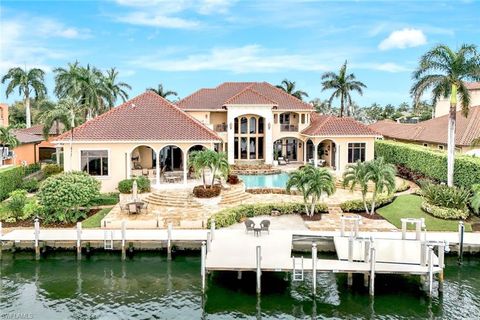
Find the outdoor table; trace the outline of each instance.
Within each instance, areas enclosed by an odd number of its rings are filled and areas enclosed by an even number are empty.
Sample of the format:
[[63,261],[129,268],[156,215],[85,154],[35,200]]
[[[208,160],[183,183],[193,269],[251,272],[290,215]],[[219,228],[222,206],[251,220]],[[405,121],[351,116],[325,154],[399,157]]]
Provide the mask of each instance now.
[[261,227],[255,227],[253,228],[254,234],[254,236],[258,236],[257,237],[261,236],[261,229],[262,231]]

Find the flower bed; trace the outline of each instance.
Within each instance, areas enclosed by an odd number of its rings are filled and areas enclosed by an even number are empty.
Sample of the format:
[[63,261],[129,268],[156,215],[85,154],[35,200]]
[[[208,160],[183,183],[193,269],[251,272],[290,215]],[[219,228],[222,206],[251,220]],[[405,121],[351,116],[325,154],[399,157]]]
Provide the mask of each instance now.
[[300,192],[296,190],[292,190],[289,192],[285,191],[287,190],[283,188],[249,188],[251,189],[246,189],[245,191],[252,194],[280,194],[297,195],[301,195],[301,193]]
[[[341,208],[343,212],[365,212],[365,207],[363,202],[360,198],[359,200],[352,200],[346,201],[340,204],[340,208]],[[379,195],[381,196],[377,196],[375,205],[377,209],[390,203],[394,201],[395,197],[394,195]],[[368,208],[371,209],[370,205],[370,200],[368,200],[367,203]]]
[[[304,203],[265,203],[261,204],[253,204],[241,205],[236,207],[224,209],[209,217],[207,224],[210,228],[211,220],[215,218],[215,223],[217,228],[227,227],[236,223],[242,222],[247,218],[265,215],[272,215],[272,211],[276,211],[275,215],[294,214],[301,214],[305,212]],[[328,212],[328,206],[324,203],[318,203],[315,209],[315,213],[324,213]]]
[[423,201],[421,206],[424,211],[432,215],[433,216],[444,219],[452,219],[456,220],[460,219],[465,220],[469,215],[469,211],[466,209],[461,209],[449,208],[437,206],[432,204],[427,201]]

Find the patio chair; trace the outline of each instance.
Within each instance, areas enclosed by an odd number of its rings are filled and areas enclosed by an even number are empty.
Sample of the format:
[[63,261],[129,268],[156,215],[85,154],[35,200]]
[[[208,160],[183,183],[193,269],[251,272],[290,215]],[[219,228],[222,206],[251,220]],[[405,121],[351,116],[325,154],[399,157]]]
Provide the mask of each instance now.
[[254,221],[250,220],[252,219],[249,219],[245,220],[246,233],[248,233],[250,231],[254,231],[255,225]]
[[150,176],[149,175],[149,170],[147,169],[142,169],[142,175],[146,177]]
[[288,163],[286,159],[283,157],[278,157],[278,164],[281,165],[286,165]]
[[266,231],[269,235],[269,232],[270,220],[262,220],[260,224],[261,229],[262,231]]
[[137,214],[138,212],[137,208],[137,204],[135,203],[129,203],[128,206],[128,212],[131,214]]

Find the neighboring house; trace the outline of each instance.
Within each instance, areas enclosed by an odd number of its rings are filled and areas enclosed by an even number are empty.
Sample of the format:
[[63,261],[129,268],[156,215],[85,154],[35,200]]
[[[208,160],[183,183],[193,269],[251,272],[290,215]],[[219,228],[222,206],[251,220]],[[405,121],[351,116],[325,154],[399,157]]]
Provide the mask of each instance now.
[[[383,120],[369,126],[371,128],[388,139],[417,144],[441,150],[447,149],[448,131],[448,114],[443,116],[414,124],[407,124],[399,123],[389,120]],[[457,151],[469,154],[475,154],[479,151],[480,147],[474,144],[475,140],[480,138],[480,106],[470,107],[469,115],[466,119],[459,110],[457,113],[456,132],[455,141]]]
[[45,140],[43,134],[43,125],[39,124],[38,125],[34,125],[28,128],[17,130],[23,133],[35,135],[43,138],[41,143],[37,145],[37,155],[38,153],[37,161],[43,162],[52,160],[52,156],[56,153],[56,147],[52,142],[58,135],[57,130],[60,134],[63,133],[65,129],[63,124],[59,123],[58,131],[56,125],[52,126],[49,131],[49,136],[48,140]]
[[8,127],[9,123],[9,118],[8,105],[0,103],[0,127]]
[[339,118],[332,116],[321,116],[314,113],[311,105],[304,103],[267,83],[225,83],[213,89],[202,89],[182,100],[175,106],[152,91],[148,91],[75,128],[72,138],[70,131],[60,135],[54,142],[65,149],[64,170],[80,170],[88,172],[102,181],[102,191],[114,191],[120,180],[140,175],[147,176],[158,184],[162,182],[186,181],[189,173],[187,162],[189,151],[207,148],[227,152],[229,163],[273,164],[275,147],[278,151],[278,155],[299,163],[312,162],[332,167],[339,172],[348,164],[358,160],[371,160],[374,155],[374,141],[379,134],[351,118]]
[[[471,100],[470,106],[476,106],[480,105],[480,82],[476,82],[472,83],[465,83],[470,92]],[[434,117],[440,117],[446,115],[448,115],[450,107],[450,97],[446,98],[442,98],[437,101],[435,108]],[[457,110],[461,110],[461,105],[462,104],[458,103]]]

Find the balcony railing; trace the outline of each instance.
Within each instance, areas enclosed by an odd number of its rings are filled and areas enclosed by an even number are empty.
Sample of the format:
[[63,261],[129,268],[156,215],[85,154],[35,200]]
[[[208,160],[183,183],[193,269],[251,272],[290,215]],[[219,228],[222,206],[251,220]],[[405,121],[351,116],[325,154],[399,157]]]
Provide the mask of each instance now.
[[280,131],[287,132],[297,132],[298,130],[298,125],[288,124],[280,124]]
[[227,124],[218,124],[214,126],[214,130],[217,132],[226,132],[227,130]]

